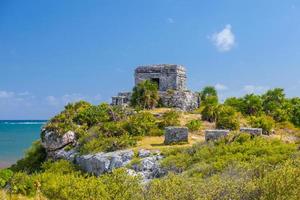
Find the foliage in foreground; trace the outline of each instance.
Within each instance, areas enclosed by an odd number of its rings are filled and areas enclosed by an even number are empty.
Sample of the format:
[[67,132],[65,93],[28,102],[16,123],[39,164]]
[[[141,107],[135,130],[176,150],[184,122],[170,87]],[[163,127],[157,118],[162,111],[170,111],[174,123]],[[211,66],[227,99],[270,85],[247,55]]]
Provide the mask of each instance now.
[[203,144],[197,144],[192,147],[186,148],[178,148],[164,152],[166,157],[163,163],[165,167],[174,172],[165,177],[160,179],[156,179],[145,185],[140,184],[140,177],[133,177],[128,175],[124,169],[118,169],[109,174],[98,177],[88,175],[80,171],[73,165],[68,162],[63,160],[55,162],[48,161],[43,164],[40,172],[31,175],[21,172],[16,173],[9,179],[10,189],[6,192],[13,195],[21,194],[30,197],[38,198],[43,197],[50,199],[61,200],[93,199],[108,200],[122,200],[126,199],[145,200],[162,200],[166,199],[185,200],[190,200],[197,199],[201,200],[220,199],[234,200],[247,199],[258,199],[265,200],[282,199],[297,200],[300,196],[299,186],[300,182],[300,162],[299,153],[294,144],[286,144],[276,140],[270,140],[259,137],[252,138],[245,134],[241,134],[215,143]]

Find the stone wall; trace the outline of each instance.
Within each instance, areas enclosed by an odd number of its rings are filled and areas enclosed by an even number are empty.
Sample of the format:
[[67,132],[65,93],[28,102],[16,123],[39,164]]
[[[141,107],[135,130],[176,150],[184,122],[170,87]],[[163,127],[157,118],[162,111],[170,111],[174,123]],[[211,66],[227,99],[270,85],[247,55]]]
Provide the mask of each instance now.
[[168,89],[179,90],[186,90],[186,72],[184,67],[180,65],[161,64],[159,65],[150,65],[140,66],[136,68],[135,73],[135,85],[136,85],[141,82],[147,80],[158,82],[159,86],[159,91],[167,91]]
[[190,111],[198,108],[200,103],[200,102],[198,94],[195,93],[190,91],[182,91],[170,90],[166,92],[159,92],[159,93],[161,99],[161,103],[166,107],[173,107],[178,108],[184,111]]

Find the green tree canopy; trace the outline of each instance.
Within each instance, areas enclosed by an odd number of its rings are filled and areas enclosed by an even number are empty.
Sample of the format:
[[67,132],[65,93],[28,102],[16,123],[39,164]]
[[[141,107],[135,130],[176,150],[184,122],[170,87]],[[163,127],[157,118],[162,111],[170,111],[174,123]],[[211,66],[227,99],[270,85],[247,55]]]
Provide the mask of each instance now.
[[133,89],[133,91],[131,99],[131,105],[138,108],[147,109],[151,109],[156,107],[158,103],[159,99],[158,89],[158,85],[148,80],[147,80],[140,83],[136,86]]
[[[213,97],[218,97],[217,92],[215,88],[216,87],[211,86],[207,86],[203,88],[203,89],[200,93],[200,98],[202,102],[205,102],[206,101],[208,97],[215,96]],[[215,99],[218,101],[218,98]]]

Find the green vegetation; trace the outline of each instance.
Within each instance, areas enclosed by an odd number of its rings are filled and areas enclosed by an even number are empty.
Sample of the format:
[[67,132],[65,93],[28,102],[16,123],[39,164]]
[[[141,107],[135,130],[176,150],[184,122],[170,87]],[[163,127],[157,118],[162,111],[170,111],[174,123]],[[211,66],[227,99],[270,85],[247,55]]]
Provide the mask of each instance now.
[[180,113],[178,111],[170,110],[172,111],[165,112],[162,116],[162,118],[160,123],[160,127],[163,128],[169,126],[179,126],[180,124],[179,117],[180,119]]
[[32,173],[40,170],[41,168],[42,163],[46,160],[46,152],[44,148],[42,146],[40,142],[41,141],[37,141],[32,144],[32,145],[25,153],[25,157],[17,161],[17,163],[11,166],[11,169],[14,171],[21,171],[29,173]]
[[240,123],[238,114],[235,110],[235,109],[229,106],[223,105],[222,105],[218,107],[218,111],[216,119],[216,127],[219,129],[225,129],[234,130],[238,130],[240,126]]
[[199,120],[193,120],[189,121],[186,125],[187,126],[189,130],[193,132],[193,131],[197,131],[201,129],[202,127],[202,122]]
[[[273,128],[275,128],[276,123],[288,122],[292,123],[296,127],[300,128],[300,98],[286,98],[285,94],[283,89],[279,88],[268,90],[265,94],[259,95],[252,94],[248,94],[243,97],[238,98],[234,97],[229,98],[225,100],[224,104],[219,104],[218,102],[217,91],[212,87],[206,87],[200,92],[201,96],[202,102],[200,110],[202,115],[202,119],[210,122],[214,122],[218,120],[224,121],[224,126],[220,126],[220,122],[216,124],[217,128],[223,128],[226,126],[231,126],[226,121],[223,114],[224,106],[230,107],[236,110],[236,112],[241,113],[243,118],[247,125],[259,128],[262,128],[265,134],[270,134]],[[227,108],[227,110],[231,110],[231,113],[233,113],[232,109]],[[219,116],[221,112],[222,116]],[[236,117],[237,120],[240,117]],[[239,126],[235,126],[236,129]]]
[[[288,143],[268,137],[252,137],[248,134],[242,134],[236,131],[240,125],[262,128],[264,134],[271,134],[273,130],[286,132],[291,136],[296,136],[300,126],[300,98],[286,98],[283,90],[278,88],[268,91],[262,95],[249,94],[239,98],[229,98],[223,103],[219,103],[217,91],[212,87],[205,87],[200,94],[202,102],[200,110],[203,120],[214,122],[217,128],[234,130],[229,136],[215,142],[195,144],[191,147],[187,146],[164,148],[163,152],[164,158],[161,164],[169,173],[165,177],[141,184],[141,177],[129,175],[123,167],[112,172],[98,177],[82,172],[69,162],[62,160],[54,162],[46,160],[46,152],[39,142],[35,142],[23,159],[9,169],[0,170],[0,187],[8,196],[22,195],[36,199],[74,200],[81,199],[122,200],[126,199],[147,200],[162,200],[166,199],[183,200],[190,200],[197,199],[202,200],[221,199],[230,200],[251,199],[268,200],[279,199],[298,200],[300,196],[300,158],[299,147],[294,143]],[[161,115],[139,109],[150,109],[158,105],[157,86],[149,81],[145,81],[138,85],[134,90],[133,100],[132,104],[136,109],[113,106],[107,104],[93,105],[83,101],[67,105],[63,111],[48,122],[45,128],[61,135],[70,130],[74,131],[79,142],[78,150],[83,154],[105,151],[113,151],[135,146],[138,140],[145,136],[162,136],[164,127],[180,125],[180,118],[186,114],[172,110],[165,112]],[[190,131],[197,131],[207,124],[198,119],[190,118],[186,125]],[[134,158],[127,167],[141,164],[141,158]]]
[[[97,177],[83,173],[70,163],[63,160],[54,162],[48,161],[43,163],[39,172],[29,175],[23,172],[16,172],[12,175],[10,171],[7,181],[10,186],[6,192],[11,195],[16,194],[21,194],[28,197],[53,199],[57,200],[82,199],[123,200],[123,199],[154,200],[174,199],[183,200],[197,199],[201,200],[220,199],[236,200],[245,199],[258,199],[263,200],[284,199],[295,200],[299,199],[300,169],[300,156],[296,145],[284,143],[278,140],[256,137],[252,138],[246,134],[231,135],[230,138],[207,144],[203,143],[196,144],[192,147],[165,149],[164,154],[165,158],[161,164],[171,172],[166,177],[154,180],[145,185],[140,184],[140,178],[128,175],[124,169],[120,168],[111,173]],[[131,164],[138,164],[140,160],[134,159]]]
[[133,91],[131,99],[131,106],[141,109],[151,109],[155,108],[158,104],[159,103],[158,86],[157,84],[152,82],[148,80],[141,82],[136,86],[133,89]]
[[249,123],[252,127],[257,128],[262,128],[262,130],[264,134],[269,135],[274,127],[275,127],[275,123],[272,117],[264,115],[258,117],[252,116],[249,119]]

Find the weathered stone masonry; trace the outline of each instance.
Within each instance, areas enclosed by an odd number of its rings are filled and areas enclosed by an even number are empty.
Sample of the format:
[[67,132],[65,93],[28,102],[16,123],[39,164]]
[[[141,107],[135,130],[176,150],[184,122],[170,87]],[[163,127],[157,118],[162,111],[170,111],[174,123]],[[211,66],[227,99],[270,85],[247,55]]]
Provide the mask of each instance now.
[[[136,85],[145,80],[149,80],[158,84],[159,94],[162,104],[167,107],[173,107],[181,109],[186,111],[191,110],[198,108],[200,103],[199,98],[197,94],[191,91],[187,90],[186,83],[186,71],[184,67],[180,65],[168,64],[159,64],[157,65],[150,65],[140,66],[136,68],[134,76]],[[119,93],[118,96],[112,97],[112,105],[128,105],[130,100],[131,94],[129,91],[124,93]]]

